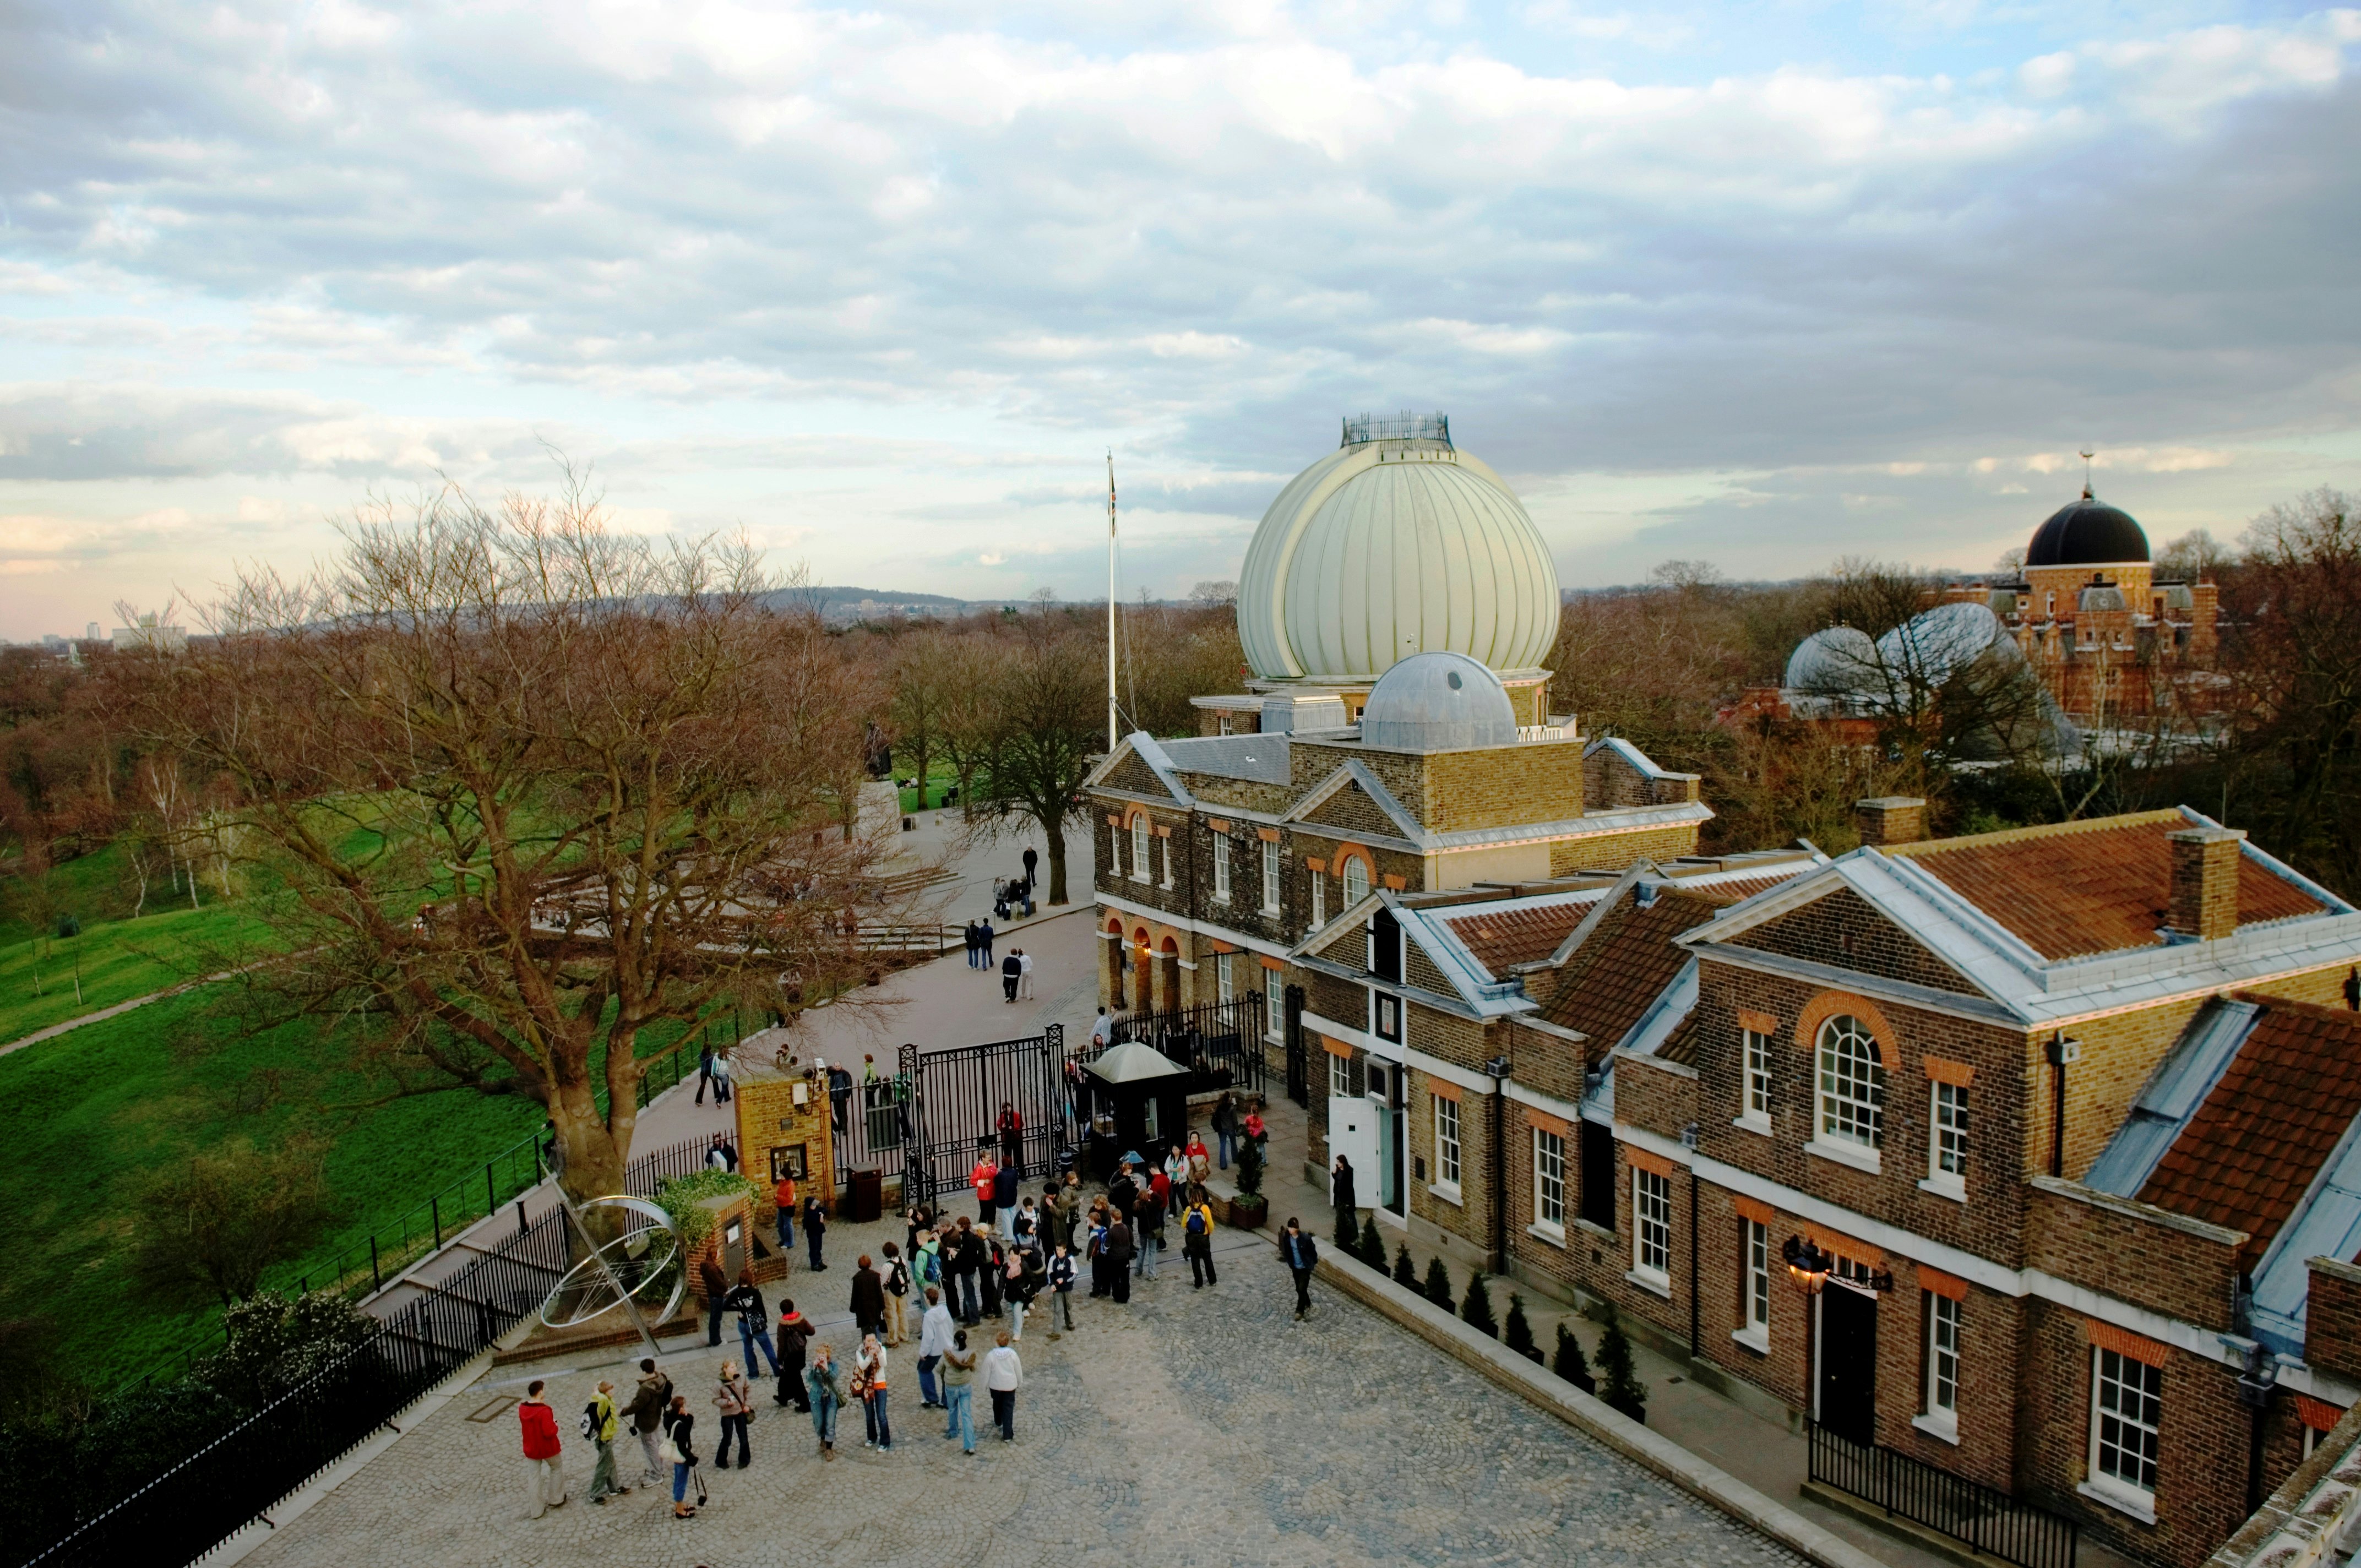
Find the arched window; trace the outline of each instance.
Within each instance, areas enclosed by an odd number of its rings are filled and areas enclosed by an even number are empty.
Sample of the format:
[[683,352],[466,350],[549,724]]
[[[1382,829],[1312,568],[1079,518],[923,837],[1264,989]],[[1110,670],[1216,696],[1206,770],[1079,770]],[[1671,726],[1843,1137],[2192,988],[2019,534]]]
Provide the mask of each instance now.
[[1150,880],[1150,842],[1151,829],[1149,820],[1144,813],[1132,819],[1132,880],[1144,883]]
[[1345,905],[1348,907],[1369,893],[1369,871],[1366,861],[1357,857],[1345,860],[1343,874],[1344,896]]
[[1882,1146],[1882,1113],[1885,1074],[1874,1036],[1861,1020],[1848,1014],[1829,1017],[1818,1030],[1817,1044],[1820,1086],[1820,1136],[1876,1149]]

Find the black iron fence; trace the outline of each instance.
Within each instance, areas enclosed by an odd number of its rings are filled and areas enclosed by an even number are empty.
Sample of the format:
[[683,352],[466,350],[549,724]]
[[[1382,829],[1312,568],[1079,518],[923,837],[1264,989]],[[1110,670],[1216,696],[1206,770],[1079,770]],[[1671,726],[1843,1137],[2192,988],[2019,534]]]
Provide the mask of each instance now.
[[[1266,1090],[1265,995],[1259,990],[1244,992],[1231,999],[1170,1012],[1144,1012],[1114,1020],[1110,1043],[1145,1043],[1191,1072],[1187,1093],[1195,1094],[1226,1089],[1259,1095]],[[1085,1051],[1083,1060],[1095,1058],[1098,1049]]]
[[2074,1568],[2079,1540],[2077,1523],[2013,1497],[2009,1494],[1952,1474],[1882,1445],[1858,1442],[1815,1423],[1809,1430],[1809,1478],[1859,1497],[1894,1515],[1947,1534],[1978,1551],[2030,1568]]
[[[1052,1024],[1041,1035],[923,1053],[908,1044],[900,1051],[899,1076],[908,1085],[902,1164],[906,1201],[938,1206],[972,1191],[969,1176],[980,1148],[990,1148],[1000,1164],[1014,1151],[1022,1179],[1037,1183],[1046,1177],[1067,1145],[1063,1026]],[[1005,1135],[1000,1120],[1004,1109],[1013,1110],[1019,1125],[1012,1136]]]
[[566,1266],[569,1250],[563,1211],[552,1210],[427,1296],[390,1317],[368,1340],[316,1375],[232,1425],[122,1499],[94,1510],[52,1544],[26,1560],[47,1568],[76,1568],[129,1562],[185,1563],[201,1557],[370,1438],[401,1411],[530,1314]]

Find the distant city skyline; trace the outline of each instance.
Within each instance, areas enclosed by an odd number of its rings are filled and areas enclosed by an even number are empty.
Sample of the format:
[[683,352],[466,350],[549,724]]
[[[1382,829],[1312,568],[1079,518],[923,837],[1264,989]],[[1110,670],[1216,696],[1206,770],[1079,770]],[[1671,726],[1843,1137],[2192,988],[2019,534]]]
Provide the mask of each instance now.
[[301,572],[334,551],[336,514],[447,478],[484,493],[551,486],[553,447],[595,468],[622,527],[655,534],[740,531],[815,579],[979,600],[1103,597],[1105,451],[1122,487],[1126,598],[1236,576],[1247,536],[1281,483],[1335,443],[1340,415],[1433,409],[1518,490],[1572,587],[1639,581],[1662,559],[1707,559],[1734,578],[1795,577],[1850,554],[1981,571],[2080,489],[2086,445],[2100,493],[2139,517],[2156,545],[2201,525],[2227,541],[2267,506],[2323,484],[2361,490],[2361,322],[2351,308],[2361,203],[2361,11],[2213,1],[2001,8],[1972,0],[1787,9],[1329,3],[999,6],[378,9],[350,1],[151,10],[100,1],[0,17],[14,155],[0,188],[0,636],[20,641],[211,595],[242,561]]

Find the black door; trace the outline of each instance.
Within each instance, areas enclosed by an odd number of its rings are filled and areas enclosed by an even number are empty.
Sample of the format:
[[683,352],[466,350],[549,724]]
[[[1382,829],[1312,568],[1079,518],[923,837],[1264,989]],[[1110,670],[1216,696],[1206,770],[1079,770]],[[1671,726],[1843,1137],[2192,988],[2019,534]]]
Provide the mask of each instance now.
[[1837,1434],[1864,1444],[1874,1442],[1874,1396],[1877,1317],[1875,1299],[1830,1281],[1819,1295],[1818,1423]]
[[1287,986],[1283,997],[1283,1028],[1286,1054],[1286,1091],[1289,1098],[1300,1106],[1309,1106],[1309,1073],[1304,1030],[1301,1020],[1306,994],[1301,986]]

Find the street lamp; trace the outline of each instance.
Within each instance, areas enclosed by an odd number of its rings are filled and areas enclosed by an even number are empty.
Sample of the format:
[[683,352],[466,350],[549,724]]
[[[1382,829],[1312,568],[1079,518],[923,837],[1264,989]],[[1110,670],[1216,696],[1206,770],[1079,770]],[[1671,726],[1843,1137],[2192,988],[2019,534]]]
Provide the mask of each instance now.
[[1815,1244],[1800,1236],[1791,1235],[1782,1246],[1781,1255],[1787,1267],[1791,1282],[1807,1297],[1820,1292],[1833,1266],[1833,1259]]

